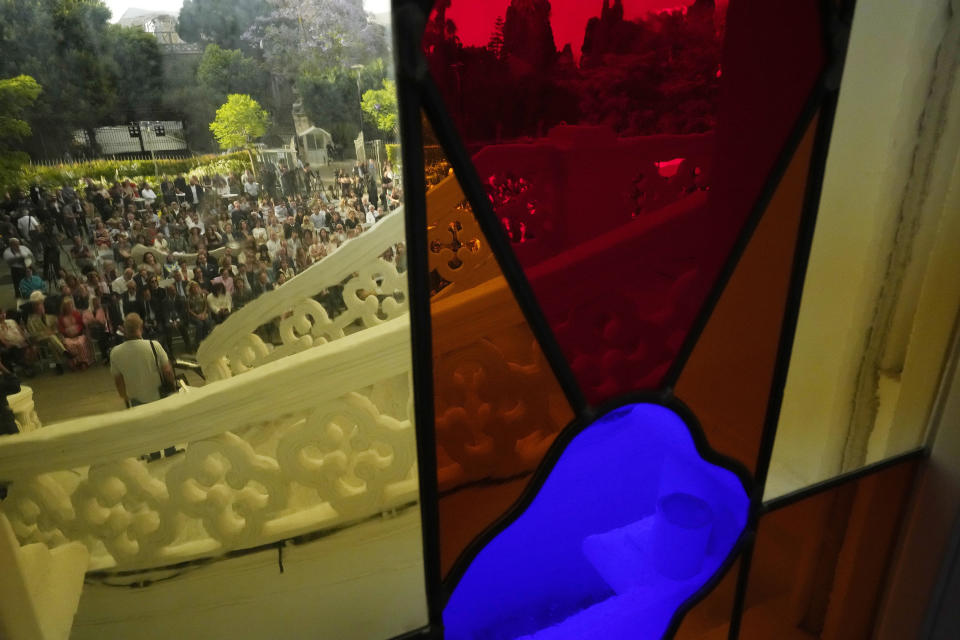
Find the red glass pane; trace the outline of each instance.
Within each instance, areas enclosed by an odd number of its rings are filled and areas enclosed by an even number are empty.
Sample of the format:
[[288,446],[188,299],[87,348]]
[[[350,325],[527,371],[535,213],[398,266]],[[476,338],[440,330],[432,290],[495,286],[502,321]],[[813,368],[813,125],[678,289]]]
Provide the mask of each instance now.
[[575,0],[503,0],[484,2],[441,0],[431,16],[423,42],[432,72],[486,187],[495,212],[589,401],[597,403],[628,390],[656,387],[673,360],[733,244],[815,82],[824,62],[818,3],[733,0],[728,4],[702,0],[682,3],[645,0],[586,3]]
[[433,337],[433,363],[438,477],[441,563],[444,576],[468,543],[495,520],[517,499],[558,432],[573,419],[573,414],[512,294],[454,176],[449,174],[437,147],[425,146],[428,167],[427,219],[432,283],[431,310]]
[[814,118],[714,310],[678,380],[675,393],[697,416],[712,447],[722,453],[738,459],[751,470],[755,465],[761,440],[787,296],[816,126]]
[[853,481],[765,515],[760,522],[750,576],[740,637],[744,640],[779,638],[865,640],[872,637],[873,626],[885,586],[886,576],[917,466],[916,461],[909,461]]

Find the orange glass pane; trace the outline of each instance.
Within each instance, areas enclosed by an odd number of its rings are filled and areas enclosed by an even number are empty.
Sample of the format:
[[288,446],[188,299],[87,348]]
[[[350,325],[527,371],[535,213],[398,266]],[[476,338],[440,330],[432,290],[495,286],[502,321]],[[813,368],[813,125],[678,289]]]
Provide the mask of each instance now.
[[428,181],[427,213],[432,291],[431,306],[439,507],[441,564],[444,576],[470,540],[499,518],[517,498],[559,431],[575,417],[517,303],[457,182],[436,147],[426,149]]
[[711,445],[715,450],[738,459],[752,470],[757,458],[780,335],[816,126],[815,118],[809,127],[678,380],[675,393],[697,416]]
[[727,637],[735,595],[737,578],[740,570],[740,562],[738,559],[730,568],[716,587],[701,601],[694,606],[684,617],[679,628],[672,640],[725,640]]
[[918,463],[908,461],[842,485],[767,514],[760,520],[740,636],[744,640],[793,639],[866,640],[872,636],[873,626],[886,580],[886,574]]

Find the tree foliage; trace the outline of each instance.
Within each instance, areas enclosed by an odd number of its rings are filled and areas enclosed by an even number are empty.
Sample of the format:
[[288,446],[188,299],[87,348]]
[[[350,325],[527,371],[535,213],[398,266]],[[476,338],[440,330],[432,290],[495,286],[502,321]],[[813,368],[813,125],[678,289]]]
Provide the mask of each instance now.
[[259,63],[252,57],[238,50],[225,49],[215,44],[209,44],[200,59],[184,56],[178,56],[167,64],[165,70],[165,105],[176,112],[178,119],[184,120],[185,134],[191,148],[199,150],[214,150],[217,144],[210,131],[209,124],[214,118],[218,107],[226,101],[229,94],[237,93],[248,94],[263,105],[274,115],[283,108],[283,104],[272,104],[272,96],[269,90],[269,76]]
[[243,35],[255,20],[269,13],[270,7],[266,0],[184,0],[183,6],[180,12],[177,33],[184,41],[201,44],[215,44],[227,49],[253,49],[253,43],[244,39]]
[[217,111],[214,121],[210,124],[210,128],[222,148],[227,149],[232,148],[245,147],[266,133],[269,120],[269,116],[256,100],[245,94],[230,94],[226,101]]
[[41,87],[31,76],[21,75],[7,79],[0,79],[0,185],[8,185],[14,181],[21,166],[29,160],[28,155],[17,149],[18,144],[32,132],[29,123],[23,119],[23,114],[36,100],[41,93]]
[[381,132],[390,137],[397,135],[398,127],[398,112],[396,86],[391,80],[383,80],[382,88],[368,91],[363,94],[362,105],[363,111]]
[[370,21],[360,2],[353,0],[271,0],[272,10],[268,15],[258,18],[244,36],[248,43],[261,46],[265,62],[272,73],[294,80],[301,71],[315,72],[355,64],[365,64],[378,57],[385,57],[387,53],[387,35],[383,26]]
[[205,89],[223,97],[231,93],[248,93],[261,100],[266,92],[267,82],[267,75],[256,61],[239,50],[222,48],[214,43],[206,47],[196,71],[196,80]]
[[110,25],[106,33],[108,56],[105,63],[112,80],[114,102],[111,106],[111,114],[115,122],[125,122],[144,119],[159,119],[158,107],[162,104],[164,89],[164,79],[160,48],[154,36],[138,28]]
[[24,74],[30,75],[47,90],[40,95],[25,118],[31,126],[34,135],[23,141],[23,149],[38,157],[58,155],[70,148],[74,129],[97,126],[107,119],[115,104],[116,79],[110,64],[108,29],[109,11],[97,0],[5,0],[0,6],[0,78]]
[[312,122],[330,132],[336,143],[345,146],[356,137],[359,130],[361,117],[356,76],[346,69],[337,67],[324,72],[304,72],[297,78],[296,89],[301,97],[304,110]]

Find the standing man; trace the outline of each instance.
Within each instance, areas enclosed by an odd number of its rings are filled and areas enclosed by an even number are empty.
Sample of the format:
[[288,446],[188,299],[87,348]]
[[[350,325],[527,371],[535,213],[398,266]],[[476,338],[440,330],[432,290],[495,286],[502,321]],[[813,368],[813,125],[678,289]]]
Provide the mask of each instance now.
[[32,241],[36,234],[38,234],[40,230],[40,221],[32,213],[28,211],[17,220],[17,227],[21,237],[27,241]]
[[9,245],[3,254],[3,258],[10,268],[15,295],[19,292],[19,287],[21,280],[25,277],[27,266],[32,265],[34,257],[32,251],[27,247],[22,247],[18,238],[13,237],[9,239]]
[[160,387],[164,379],[171,384],[175,384],[174,374],[165,351],[157,341],[142,339],[143,321],[138,313],[129,313],[124,320],[124,328],[125,342],[113,349],[110,354],[110,367],[118,393],[128,407],[133,407],[160,399]]
[[185,191],[187,202],[194,206],[195,209],[200,203],[203,198],[204,188],[201,186],[197,177],[194,176],[190,178],[190,182]]

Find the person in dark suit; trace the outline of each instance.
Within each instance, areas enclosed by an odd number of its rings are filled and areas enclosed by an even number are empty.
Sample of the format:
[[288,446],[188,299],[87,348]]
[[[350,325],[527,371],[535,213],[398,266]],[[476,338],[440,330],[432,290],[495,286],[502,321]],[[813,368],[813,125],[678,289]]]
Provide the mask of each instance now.
[[[160,190],[165,203],[172,203],[176,201],[176,192],[178,188],[173,181],[172,181],[165,175],[164,178],[160,185]],[[187,185],[184,181],[184,187]]]
[[184,191],[186,195],[186,201],[195,207],[201,202],[204,194],[204,189],[200,184],[198,179],[194,176],[190,180],[189,184]]
[[172,354],[172,337],[174,330],[180,333],[186,349],[190,353],[195,352],[189,336],[186,307],[186,290],[181,280],[181,288],[185,293],[181,296],[178,292],[178,288],[173,285],[167,287],[162,303],[162,315],[165,321],[165,338],[171,347],[170,352]]
[[198,255],[196,267],[201,269],[207,281],[211,280],[219,275],[219,268],[214,262],[209,260],[205,253]]
[[176,192],[186,193],[187,189],[187,182],[183,175],[181,174],[174,179],[174,185]]
[[126,282],[126,290],[120,298],[118,302],[120,309],[121,316],[124,317],[130,313],[136,313],[143,317],[144,307],[137,289],[137,285],[135,281],[131,279]]
[[283,190],[284,196],[291,198],[298,193],[297,177],[296,173],[291,170],[285,165],[281,165],[281,183]]
[[260,271],[255,282],[252,284],[252,290],[255,297],[274,289],[274,285],[270,282],[266,271]]
[[166,329],[166,324],[163,305],[163,291],[156,286],[156,278],[152,282],[152,286],[145,289],[141,292],[141,305],[144,312],[143,318],[143,336],[149,339],[159,340],[168,351],[172,353],[169,333]]

